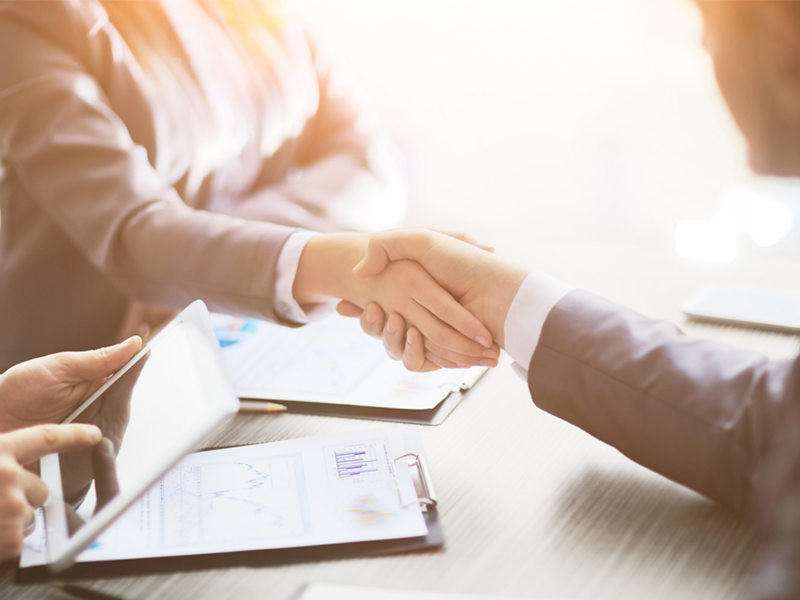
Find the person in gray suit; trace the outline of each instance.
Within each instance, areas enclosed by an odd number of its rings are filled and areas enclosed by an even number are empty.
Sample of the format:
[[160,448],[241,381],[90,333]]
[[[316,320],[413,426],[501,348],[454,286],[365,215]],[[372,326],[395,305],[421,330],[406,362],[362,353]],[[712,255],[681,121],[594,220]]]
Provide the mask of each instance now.
[[[486,325],[496,340],[525,374],[533,401],[543,409],[579,427],[616,448],[635,461],[737,511],[755,517],[761,536],[760,556],[745,596],[751,600],[800,598],[800,359],[777,360],[719,343],[691,339],[670,323],[650,319],[585,291],[573,289],[543,273],[530,272],[461,240],[427,230],[383,233],[372,240],[366,257],[353,271],[360,277],[374,276],[393,260],[416,259],[436,280]],[[748,142],[750,166],[758,173],[800,177],[800,2],[698,2],[705,22],[704,44],[712,56],[719,87]],[[341,314],[361,317],[364,331],[383,337],[389,353],[415,370],[452,366],[457,358],[424,338],[395,314],[387,316],[375,305],[363,310],[342,302]]]

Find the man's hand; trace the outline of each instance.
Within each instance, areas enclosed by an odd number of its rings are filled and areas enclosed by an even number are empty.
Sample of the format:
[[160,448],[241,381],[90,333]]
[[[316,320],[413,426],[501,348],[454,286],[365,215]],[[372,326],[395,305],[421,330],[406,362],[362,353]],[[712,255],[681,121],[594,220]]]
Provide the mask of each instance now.
[[0,433],[40,423],[59,422],[65,418],[141,349],[142,341],[137,335],[120,344],[88,352],[63,352],[24,362],[16,365],[0,376]]
[[[424,229],[414,229],[388,232],[372,236],[365,258],[352,270],[355,276],[361,278],[373,278],[396,260],[412,260],[421,265],[434,279],[469,311],[485,324],[495,341],[502,347],[504,343],[504,324],[509,307],[528,271],[522,267],[498,258],[474,245],[444,234]],[[362,313],[350,304],[341,303],[338,311],[346,316],[360,316],[363,329],[371,335],[381,335],[390,355],[401,356],[407,368],[416,370],[427,361],[438,363],[447,361],[450,355],[448,350],[426,336],[410,323],[407,331],[405,321],[398,315],[390,314],[387,319],[381,306],[369,305]]]
[[[302,304],[314,302],[333,297],[344,299],[360,311],[371,303],[376,303],[385,313],[396,313],[406,322],[418,328],[430,342],[447,351],[446,357],[442,354],[442,366],[468,366],[485,363],[496,365],[500,349],[492,343],[492,335],[483,323],[462,306],[423,268],[413,261],[398,260],[385,264],[381,271],[368,278],[358,278],[353,275],[353,268],[367,253],[372,237],[363,233],[320,234],[309,240],[301,256],[293,289],[295,299]],[[430,362],[417,364],[414,370],[429,370],[439,366]]]
[[23,538],[30,533],[35,524],[34,509],[42,506],[49,495],[48,487],[35,475],[22,466],[32,462],[48,454],[77,451],[95,446],[103,438],[100,430],[92,425],[80,424],[42,425],[0,434],[0,562],[19,556],[22,549]]

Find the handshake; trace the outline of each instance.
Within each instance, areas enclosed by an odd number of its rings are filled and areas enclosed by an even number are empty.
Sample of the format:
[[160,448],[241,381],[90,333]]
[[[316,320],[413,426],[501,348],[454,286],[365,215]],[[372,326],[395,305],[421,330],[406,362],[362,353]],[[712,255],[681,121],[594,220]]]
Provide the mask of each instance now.
[[[362,329],[370,335],[383,338],[388,355],[404,364],[411,371],[427,371],[443,367],[496,366],[504,340],[504,324],[510,305],[528,272],[519,266],[495,257],[492,249],[463,234],[447,234],[425,229],[395,230],[361,238],[360,251],[345,259],[341,249],[353,245],[353,237],[363,234],[324,234],[310,240],[301,259],[294,285],[294,296],[301,304],[320,300],[319,291],[312,293],[307,289],[327,281],[329,285],[323,295],[341,299],[336,310],[344,316],[360,318]],[[308,265],[329,263],[326,268],[312,272],[305,270],[304,259]],[[340,267],[354,264],[360,258],[347,274]],[[327,260],[316,258],[323,253]]]

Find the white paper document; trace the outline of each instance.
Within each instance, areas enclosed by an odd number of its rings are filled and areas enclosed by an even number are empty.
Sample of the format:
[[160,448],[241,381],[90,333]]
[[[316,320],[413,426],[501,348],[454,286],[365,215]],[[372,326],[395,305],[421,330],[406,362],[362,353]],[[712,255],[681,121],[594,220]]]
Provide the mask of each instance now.
[[[417,430],[397,427],[207,451],[189,455],[135,504],[78,557],[77,562],[105,561],[312,546],[426,536],[428,529],[421,511],[414,503],[417,496],[408,467],[394,459],[407,453],[409,447],[422,448]],[[44,528],[39,515],[36,531],[26,539],[20,567],[46,564]],[[78,514],[93,510],[87,502],[77,509]]]
[[409,410],[426,410],[435,407],[452,392],[470,387],[487,368],[443,370],[426,373],[414,373],[407,371],[401,362],[390,360],[381,341],[371,338],[362,332],[358,321],[337,315],[299,328],[290,328],[254,319],[212,314],[214,329],[222,348],[223,359],[232,379],[236,393],[243,398],[310,402]]

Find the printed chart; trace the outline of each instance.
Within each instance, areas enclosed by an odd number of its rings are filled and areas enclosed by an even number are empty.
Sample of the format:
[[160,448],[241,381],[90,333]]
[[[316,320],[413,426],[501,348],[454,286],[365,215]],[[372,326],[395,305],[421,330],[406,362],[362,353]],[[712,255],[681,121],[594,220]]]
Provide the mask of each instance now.
[[329,479],[333,484],[350,483],[365,483],[385,479],[391,472],[388,446],[384,440],[375,440],[362,443],[330,447],[325,448],[326,464],[328,468]]
[[410,409],[429,409],[441,402],[465,377],[465,370],[423,373],[409,373],[402,365],[387,358],[381,342],[363,334],[356,320],[333,316],[300,328],[289,328],[253,319],[246,319],[212,313],[212,324],[222,350],[223,359],[238,394],[242,397]]
[[213,322],[214,328],[214,332],[219,342],[221,348],[232,346],[248,338],[257,332],[259,320],[249,318],[242,318],[228,317],[224,319],[215,319]]
[[288,455],[263,460],[180,466],[168,473],[161,482],[163,546],[175,546],[252,539],[268,539],[299,535],[304,532],[307,515],[306,500],[298,485],[298,481],[302,481],[301,455]]
[[374,448],[367,447],[349,449],[341,452],[334,452],[334,459],[336,464],[337,474],[340,479],[344,479],[378,471]]

